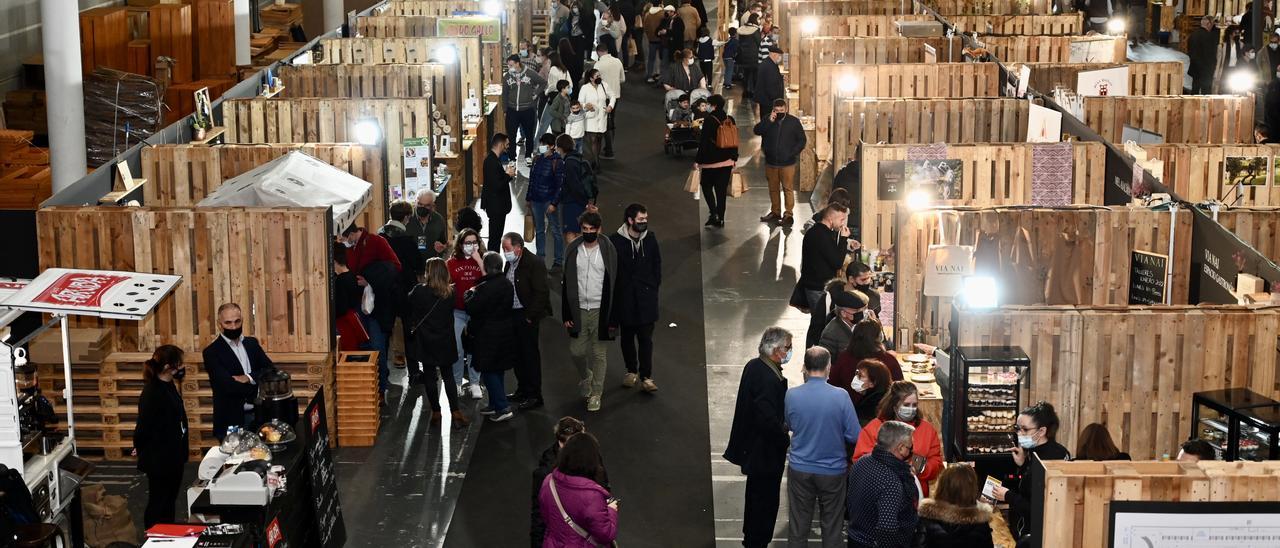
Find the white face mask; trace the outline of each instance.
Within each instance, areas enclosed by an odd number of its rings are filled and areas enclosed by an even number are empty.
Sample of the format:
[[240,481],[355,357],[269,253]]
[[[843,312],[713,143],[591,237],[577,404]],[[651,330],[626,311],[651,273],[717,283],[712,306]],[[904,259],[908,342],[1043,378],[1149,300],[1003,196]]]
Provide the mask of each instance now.
[[1275,50],[1279,48],[1280,48],[1280,43],[1271,43],[1267,46],[1272,50]]
[[463,254],[469,257],[478,251],[478,244],[463,244]]
[[860,393],[864,393],[866,389],[865,383],[861,377],[855,376],[851,383],[851,387],[855,392]]
[[913,420],[915,417],[917,412],[917,408],[903,405],[897,408],[896,414],[899,419],[905,422]]
[[521,49],[519,53],[521,57],[528,57],[528,53],[527,49]]
[[355,244],[354,242],[347,240],[343,240],[343,245],[347,248],[352,248],[356,245]]
[[793,356],[793,350],[788,350],[783,358],[783,359],[780,365],[785,364],[790,362]]
[[508,263],[514,263],[517,258],[515,251],[504,251],[503,254],[504,260]]
[[517,74],[519,71],[518,67],[509,67],[508,70],[510,74]]
[[539,145],[538,149],[540,154],[547,154],[549,150],[549,148],[547,145],[543,144],[544,145]]

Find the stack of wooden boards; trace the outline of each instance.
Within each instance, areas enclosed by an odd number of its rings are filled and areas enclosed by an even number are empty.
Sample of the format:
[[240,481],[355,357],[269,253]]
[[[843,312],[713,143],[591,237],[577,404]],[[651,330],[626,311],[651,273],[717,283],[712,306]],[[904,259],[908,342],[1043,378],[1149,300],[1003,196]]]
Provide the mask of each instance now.
[[30,131],[0,129],[0,209],[36,209],[40,203],[51,196],[51,176],[48,149],[30,146],[34,134]]
[[293,40],[292,27],[302,24],[303,13],[301,5],[277,3],[259,10],[262,24],[262,31],[251,35],[251,53],[255,67],[265,67],[288,56],[306,44]]
[[338,412],[337,419],[338,443],[344,447],[366,447],[374,445],[380,424],[377,362],[379,353],[375,351],[342,352],[338,360],[336,377],[337,403]]

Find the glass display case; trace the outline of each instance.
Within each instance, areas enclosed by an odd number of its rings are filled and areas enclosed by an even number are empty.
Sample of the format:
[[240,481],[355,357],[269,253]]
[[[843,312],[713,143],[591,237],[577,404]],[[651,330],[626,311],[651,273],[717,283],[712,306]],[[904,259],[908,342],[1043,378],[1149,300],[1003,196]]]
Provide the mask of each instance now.
[[[951,362],[948,405],[951,411],[948,429],[951,439],[945,440],[950,461],[969,461],[989,475],[1000,478],[1012,473],[1013,463],[1010,454],[1016,444],[1014,429],[1017,414],[1024,405],[1023,399],[1029,378],[1030,361],[1021,348],[1004,346],[978,347],[955,347]],[[980,478],[984,472],[979,470]]]
[[1228,461],[1245,460],[1255,461],[1280,459],[1280,403],[1243,388],[1224,389],[1193,394],[1192,431],[1194,436],[1211,444],[1217,452],[1219,459]]

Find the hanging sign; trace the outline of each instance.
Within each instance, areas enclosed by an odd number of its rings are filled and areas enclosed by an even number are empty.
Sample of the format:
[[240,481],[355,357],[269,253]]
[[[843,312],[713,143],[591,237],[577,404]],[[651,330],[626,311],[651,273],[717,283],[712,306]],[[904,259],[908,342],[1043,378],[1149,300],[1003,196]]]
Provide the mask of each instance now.
[[1166,302],[1168,263],[1168,256],[1136,250],[1132,252],[1129,276],[1129,292],[1128,305],[1149,305],[1162,304]]
[[478,16],[464,16],[460,17],[449,17],[437,19],[437,37],[465,37],[480,36],[483,43],[499,43],[501,39],[501,22],[497,17]]
[[974,264],[973,257],[975,246],[949,245],[930,245],[926,260],[923,292],[925,296],[936,297],[954,297],[962,290],[964,277],[973,275]]

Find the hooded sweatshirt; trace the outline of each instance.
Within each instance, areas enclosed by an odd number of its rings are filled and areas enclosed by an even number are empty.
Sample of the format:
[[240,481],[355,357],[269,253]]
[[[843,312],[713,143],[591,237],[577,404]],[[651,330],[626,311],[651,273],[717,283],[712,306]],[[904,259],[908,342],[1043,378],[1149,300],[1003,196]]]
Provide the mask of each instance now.
[[616,253],[617,275],[612,324],[628,326],[648,325],[657,321],[659,289],[662,278],[662,270],[660,250],[656,237],[650,230],[643,231],[638,238],[632,238],[625,222],[610,238]]
[[536,108],[546,86],[546,80],[530,67],[522,64],[520,69],[513,73],[508,70],[503,76],[503,103],[509,110],[521,111]]

